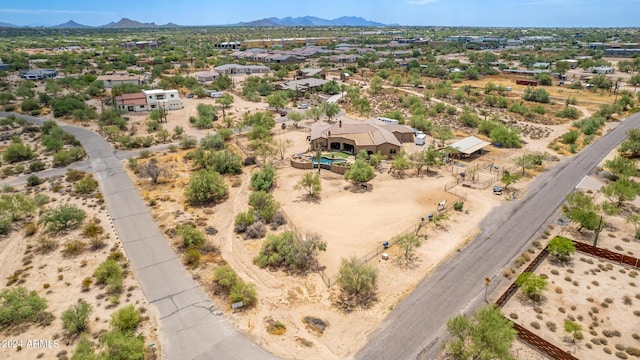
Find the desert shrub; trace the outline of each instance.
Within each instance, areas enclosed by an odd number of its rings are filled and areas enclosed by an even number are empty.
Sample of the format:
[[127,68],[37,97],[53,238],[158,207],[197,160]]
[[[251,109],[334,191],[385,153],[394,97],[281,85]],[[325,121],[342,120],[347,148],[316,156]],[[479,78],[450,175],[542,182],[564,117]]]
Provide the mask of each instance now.
[[88,173],[78,170],[72,169],[68,169],[65,175],[65,180],[69,182],[76,182],[84,178],[87,174]]
[[72,228],[80,224],[86,216],[85,211],[72,204],[63,204],[57,208],[46,210],[41,216],[39,222],[44,224],[47,228],[48,231],[57,232]]
[[464,204],[464,202],[460,201],[456,201],[458,202],[455,202],[453,207],[455,211],[462,211]]
[[540,325],[539,323],[534,321],[530,323],[530,326],[535,329],[538,330],[540,329]]
[[592,117],[573,122],[573,125],[578,128],[579,128],[582,133],[586,135],[592,135],[596,133],[604,124],[606,120],[602,117]]
[[87,176],[76,182],[74,186],[76,192],[80,193],[81,194],[89,194],[93,192],[97,189],[98,185],[98,181],[94,180],[92,176]]
[[251,185],[254,191],[268,191],[272,188],[275,177],[275,169],[272,165],[267,163],[263,166],[261,170],[252,174],[251,179]]
[[89,316],[92,310],[91,305],[84,301],[80,301],[79,303],[70,307],[62,313],[63,328],[72,335],[76,335],[81,333],[87,329],[88,325]]
[[572,130],[562,135],[560,141],[565,144],[575,144],[578,139],[580,135],[580,134],[577,130]]
[[619,351],[615,353],[616,357],[622,359],[628,359],[627,353],[626,355],[624,352]]
[[[145,356],[145,349],[144,338],[141,336],[133,336],[129,333],[125,333],[115,330],[113,330],[102,335],[100,338],[101,349],[99,358],[112,359],[121,359],[142,360]],[[91,358],[96,357],[93,355],[87,355]],[[88,353],[93,350],[87,349],[86,352]],[[80,358],[85,360],[85,357]]]
[[235,228],[235,232],[240,233],[244,233],[250,225],[251,225],[255,222],[255,218],[252,211],[248,211],[246,212],[241,212],[237,214],[234,223]]
[[140,322],[140,312],[135,306],[131,304],[120,309],[112,314],[110,324],[114,329],[120,332],[125,333],[132,333],[138,326]]
[[217,267],[214,271],[214,281],[229,294],[229,301],[233,303],[234,302],[242,301],[245,306],[251,306],[255,305],[257,298],[255,287],[251,284],[244,283],[236,274],[234,270],[229,265],[224,265]]
[[31,175],[27,177],[26,181],[26,185],[32,187],[37,186],[43,183],[44,181],[45,180],[40,178],[36,175]]
[[555,116],[563,118],[566,118],[575,120],[579,118],[580,117],[580,113],[576,108],[570,107],[565,107],[565,108],[555,113]]
[[280,267],[297,270],[303,272],[309,270],[310,267],[316,263],[317,251],[326,251],[326,242],[322,241],[316,236],[309,236],[303,240],[298,239],[292,231],[288,231],[281,234],[271,234],[263,244],[258,255],[254,259],[254,263],[263,268],[268,266],[277,268]]
[[30,291],[22,286],[8,289],[0,290],[0,330],[5,330],[10,327],[28,323],[35,323],[43,321],[50,317],[44,311],[47,307],[47,303],[45,299],[39,296],[36,291]]
[[210,134],[203,137],[200,141],[200,147],[204,149],[215,150],[221,150],[225,148],[225,141],[223,137],[219,134]]
[[551,332],[555,332],[557,328],[557,325],[553,322],[551,321],[547,321],[546,324],[547,327]]
[[29,171],[33,172],[37,172],[41,171],[45,169],[45,164],[41,161],[37,160],[32,162],[29,164]]
[[626,347],[625,350],[626,353],[633,356],[640,357],[640,349],[633,347]]
[[37,233],[38,229],[37,224],[33,222],[27,222],[29,223],[25,223],[23,227],[24,234],[27,238],[28,237],[32,236]]
[[252,224],[246,229],[245,236],[246,238],[251,239],[258,239],[262,238],[266,235],[267,231],[266,227],[265,226],[262,222],[256,222]]
[[199,265],[200,257],[200,252],[195,248],[190,248],[185,251],[185,263],[190,266],[195,268]]
[[54,240],[47,237],[42,237],[37,240],[37,244],[35,249],[37,253],[46,254],[56,249],[58,245],[57,241]]
[[278,227],[287,223],[287,221],[282,211],[277,211],[275,215],[273,217],[271,222],[271,226],[272,230],[276,230]]
[[87,244],[80,240],[74,239],[76,240],[71,240],[65,243],[62,251],[63,255],[67,257],[76,256],[83,252],[86,248]]
[[35,157],[36,155],[29,145],[23,144],[21,138],[16,137],[12,141],[10,145],[8,145],[2,153],[2,158],[4,162],[9,163],[24,161],[29,160]]
[[266,223],[270,223],[278,210],[280,205],[274,198],[271,194],[264,191],[255,191],[250,195],[249,200],[249,205],[253,207],[258,216]]
[[184,248],[192,248],[201,246],[205,242],[205,238],[204,234],[200,231],[193,225],[189,224],[185,224],[183,225],[178,225],[176,228],[176,233],[182,237],[182,244]]
[[122,289],[122,285],[124,278],[124,273],[120,265],[116,261],[111,259],[107,259],[102,263],[98,266],[93,275],[96,277],[96,284],[107,285],[107,291],[112,294],[115,293],[119,293]]
[[62,150],[58,152],[53,155],[53,166],[58,167],[67,165],[75,161],[81,160],[86,154],[82,147],[74,147],[67,150]]
[[377,289],[377,284],[378,270],[367,264],[359,261],[354,257],[342,260],[337,281],[344,295],[356,302],[365,305],[369,303]]
[[92,278],[90,277],[85,277],[82,282],[81,284],[81,288],[83,292],[88,291],[92,282]]

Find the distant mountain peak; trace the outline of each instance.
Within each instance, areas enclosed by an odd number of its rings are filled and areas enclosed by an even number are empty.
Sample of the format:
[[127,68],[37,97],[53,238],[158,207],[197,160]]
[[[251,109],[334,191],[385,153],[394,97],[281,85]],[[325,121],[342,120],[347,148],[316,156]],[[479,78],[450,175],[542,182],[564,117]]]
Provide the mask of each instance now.
[[102,27],[109,28],[151,28],[156,27],[158,26],[154,23],[144,23],[134,20],[127,18],[123,18],[116,22],[117,23],[112,22],[108,24],[102,26]]
[[243,22],[233,25],[238,26],[385,26],[385,24],[380,23],[367,20],[361,17],[351,16],[345,16],[330,20],[320,18],[312,16],[295,17],[295,18],[289,16],[282,18],[273,17],[247,22]]
[[66,28],[71,29],[86,28],[90,28],[91,26],[80,24],[74,21],[75,20],[70,20],[67,22],[62,24],[51,26],[49,27],[52,28]]

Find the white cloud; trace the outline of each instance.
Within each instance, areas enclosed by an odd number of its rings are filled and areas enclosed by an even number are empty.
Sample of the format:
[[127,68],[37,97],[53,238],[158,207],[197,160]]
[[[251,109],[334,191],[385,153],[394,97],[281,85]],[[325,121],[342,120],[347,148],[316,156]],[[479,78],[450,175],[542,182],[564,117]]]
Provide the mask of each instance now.
[[52,13],[63,14],[90,14],[107,15],[111,15],[115,13],[111,12],[94,11],[86,10],[67,10],[45,9],[26,9],[4,8],[0,8],[0,13],[5,13],[28,14],[35,14],[33,15],[42,14]]
[[417,5],[424,5],[437,2],[439,0],[408,0],[407,3]]

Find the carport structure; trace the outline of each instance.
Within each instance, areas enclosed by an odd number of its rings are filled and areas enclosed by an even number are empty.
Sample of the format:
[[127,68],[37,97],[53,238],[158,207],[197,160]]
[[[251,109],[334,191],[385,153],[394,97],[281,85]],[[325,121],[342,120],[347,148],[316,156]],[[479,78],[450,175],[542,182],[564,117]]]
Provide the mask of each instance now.
[[485,141],[474,136],[470,136],[455,142],[449,145],[449,146],[458,150],[462,155],[462,157],[469,157],[473,154],[477,153],[479,154],[484,147],[490,145],[490,142]]

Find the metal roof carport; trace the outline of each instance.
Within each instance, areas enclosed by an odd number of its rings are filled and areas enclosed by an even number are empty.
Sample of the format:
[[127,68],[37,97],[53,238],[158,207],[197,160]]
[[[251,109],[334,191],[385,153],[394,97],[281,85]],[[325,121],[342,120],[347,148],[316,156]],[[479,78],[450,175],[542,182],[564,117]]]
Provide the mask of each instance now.
[[462,153],[467,154],[471,154],[485,147],[491,143],[478,138],[474,136],[470,136],[463,139],[449,145],[449,146],[458,150]]

